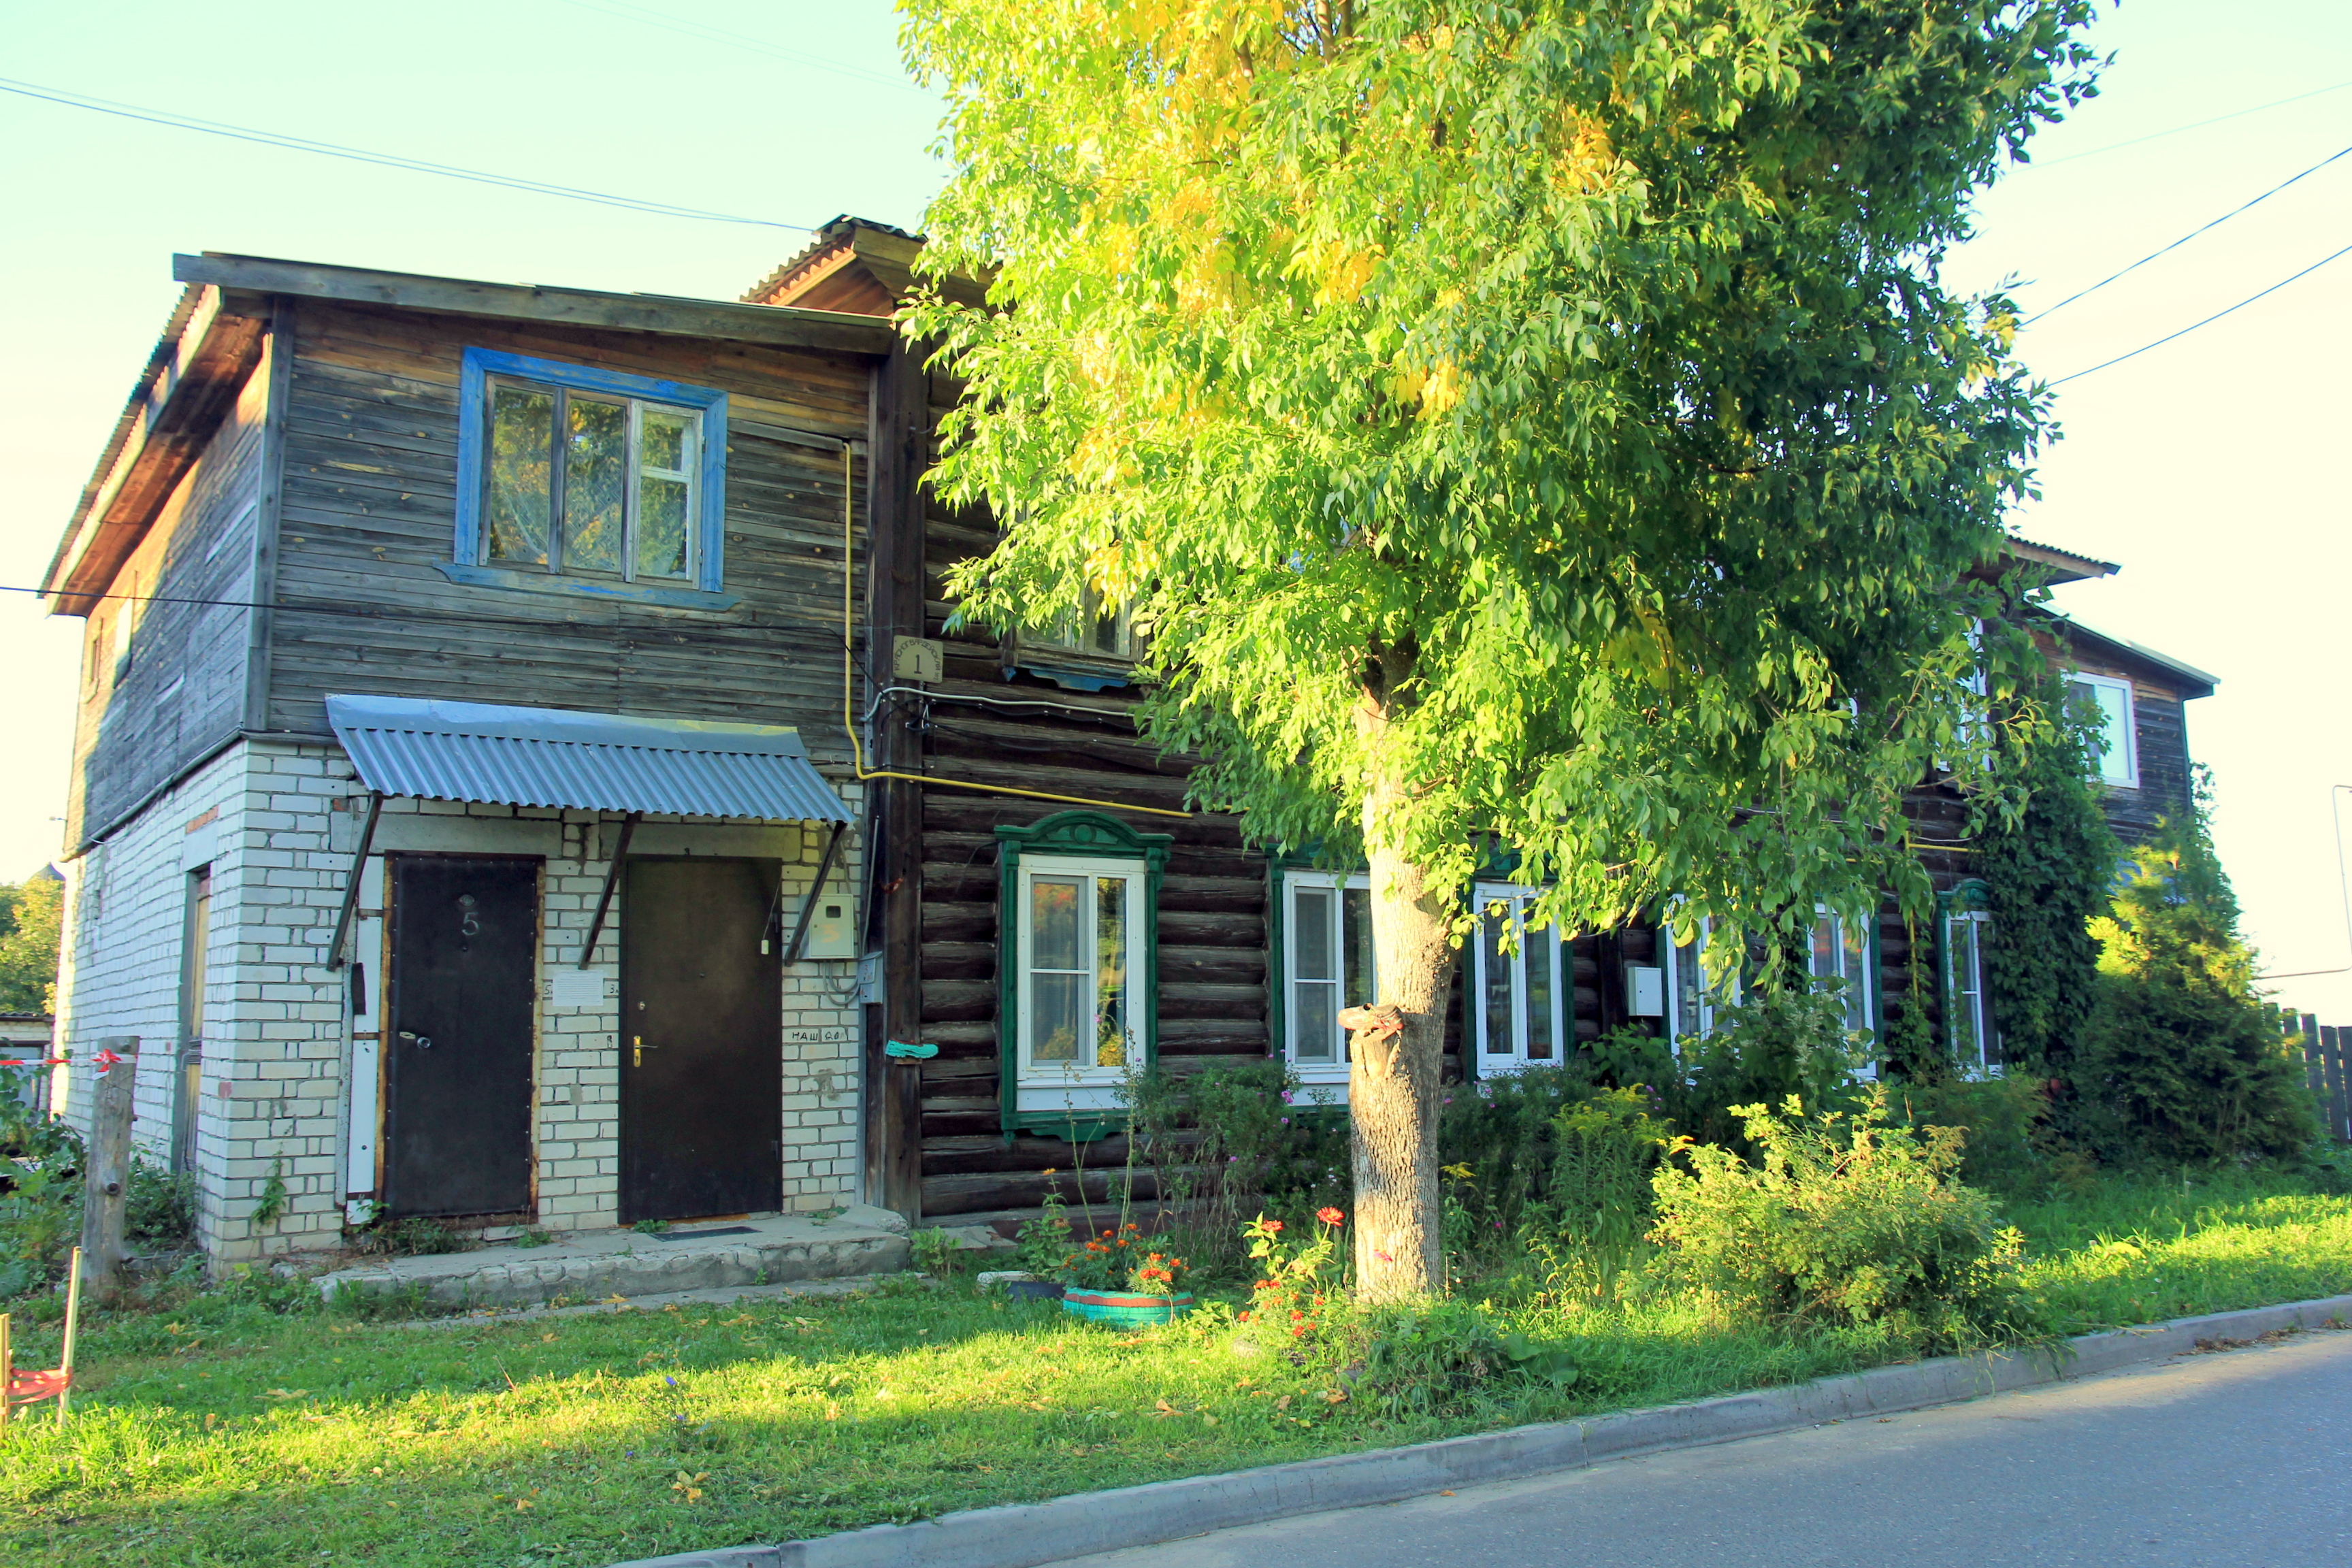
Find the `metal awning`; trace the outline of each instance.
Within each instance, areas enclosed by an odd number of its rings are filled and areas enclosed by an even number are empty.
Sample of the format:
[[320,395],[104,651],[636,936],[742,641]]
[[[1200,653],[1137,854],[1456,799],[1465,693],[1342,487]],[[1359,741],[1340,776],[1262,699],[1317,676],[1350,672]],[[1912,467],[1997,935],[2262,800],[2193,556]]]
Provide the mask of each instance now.
[[341,694],[326,698],[330,723],[366,786],[381,795],[615,812],[846,824],[850,810],[811,764],[795,730],[788,727],[637,718],[566,710]]

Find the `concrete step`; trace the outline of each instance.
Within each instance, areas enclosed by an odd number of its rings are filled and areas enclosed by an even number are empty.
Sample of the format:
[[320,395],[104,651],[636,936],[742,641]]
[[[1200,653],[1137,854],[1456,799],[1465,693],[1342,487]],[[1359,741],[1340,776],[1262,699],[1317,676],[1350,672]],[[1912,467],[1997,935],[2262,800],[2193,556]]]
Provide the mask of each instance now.
[[534,1306],[557,1299],[579,1303],[899,1271],[911,1258],[905,1220],[891,1211],[856,1205],[825,1221],[803,1215],[780,1215],[719,1223],[688,1224],[658,1235],[622,1229],[574,1233],[539,1247],[500,1244],[467,1252],[379,1259],[316,1276],[322,1298],[348,1289],[396,1291],[421,1287],[427,1300],[446,1305],[485,1307]]

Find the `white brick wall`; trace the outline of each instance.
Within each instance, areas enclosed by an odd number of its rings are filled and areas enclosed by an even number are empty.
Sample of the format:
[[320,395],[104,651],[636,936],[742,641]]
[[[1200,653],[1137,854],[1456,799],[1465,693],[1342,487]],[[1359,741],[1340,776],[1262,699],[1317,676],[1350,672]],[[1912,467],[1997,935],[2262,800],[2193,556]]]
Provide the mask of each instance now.
[[[337,749],[319,743],[246,742],[198,773],[70,868],[58,1037],[78,1058],[105,1035],[137,1034],[143,1040],[135,1137],[153,1159],[168,1157],[182,939],[190,868],[209,860],[213,886],[205,1060],[196,1152],[200,1239],[218,1262],[334,1243],[342,1222],[352,1135],[372,1142],[379,1114],[371,1083],[352,1084],[347,974],[324,963],[350,862],[350,816],[330,811],[332,802],[364,793]],[[558,851],[545,866],[536,1130],[540,1223],[563,1230],[616,1224],[618,1198],[617,907],[592,955],[605,994],[593,1008],[554,1005],[552,976],[575,965],[607,868],[593,814],[388,799],[383,816],[473,817],[495,838],[505,821],[519,838],[560,819]],[[783,1206],[804,1212],[851,1200],[859,1166],[856,963],[806,961],[787,969],[783,1002]],[[365,921],[356,934],[373,1005],[383,979],[381,921]],[[288,1190],[284,1215],[268,1228],[250,1220],[274,1170]],[[60,1070],[58,1102],[81,1118],[88,1098],[72,1068]],[[814,870],[814,843],[786,889],[796,899]],[[855,843],[837,874],[853,886],[858,874]],[[375,877],[362,905],[382,899]]]

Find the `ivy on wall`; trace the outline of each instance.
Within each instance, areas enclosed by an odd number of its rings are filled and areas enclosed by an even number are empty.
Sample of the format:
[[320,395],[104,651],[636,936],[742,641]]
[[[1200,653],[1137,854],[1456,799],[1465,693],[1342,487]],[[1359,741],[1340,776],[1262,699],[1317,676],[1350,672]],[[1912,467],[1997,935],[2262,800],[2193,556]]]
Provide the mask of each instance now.
[[2122,854],[2088,779],[2087,714],[2069,710],[2062,679],[2053,672],[2029,695],[2034,721],[2003,726],[2002,765],[2027,793],[2026,806],[2013,818],[1994,817],[1979,839],[1977,864],[1996,935],[1989,949],[1990,984],[2007,1056],[2019,1068],[2044,1076],[2062,1075],[2088,1025],[2096,1001],[2100,945],[2090,925],[2107,914]]

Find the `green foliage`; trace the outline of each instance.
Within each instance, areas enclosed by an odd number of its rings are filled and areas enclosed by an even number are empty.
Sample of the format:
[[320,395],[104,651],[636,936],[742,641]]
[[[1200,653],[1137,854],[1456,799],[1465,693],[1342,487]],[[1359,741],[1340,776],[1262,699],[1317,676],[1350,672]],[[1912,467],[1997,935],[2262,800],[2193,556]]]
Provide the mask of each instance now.
[[1656,1118],[1657,1100],[1639,1089],[1605,1089],[1560,1112],[1554,1121],[1555,1155],[1549,1174],[1546,1216],[1551,1227],[1588,1247],[1619,1253],[1631,1251],[1646,1229],[1651,1178],[1662,1151],[1675,1142],[1666,1123]]
[[[2003,6],[1862,0],[1505,5],[1434,0],[1333,7],[1213,0],[1154,8],[908,0],[908,61],[946,95],[952,181],[927,215],[926,268],[991,279],[986,308],[931,300],[907,319],[966,386],[936,479],[950,500],[992,504],[1002,542],[952,574],[961,615],[997,626],[1056,625],[1089,594],[1129,604],[1150,637],[1148,723],[1159,740],[1207,755],[1192,791],[1276,842],[1348,844],[1368,830],[1448,896],[1475,874],[1479,832],[1510,850],[1560,925],[1610,927],[1664,893],[1688,896],[1694,914],[1802,929],[1817,897],[1850,908],[1890,887],[1923,908],[1927,887],[1902,842],[1902,796],[1938,755],[1956,760],[1988,810],[2013,809],[2016,792],[1958,738],[1998,718],[1963,687],[1970,623],[1995,603],[1962,578],[2000,549],[2002,509],[2025,493],[2048,408],[2011,352],[2012,305],[1952,294],[1937,271],[1979,184],[2088,88],[2087,0]],[[1986,647],[1996,701],[2039,666],[2028,639],[1996,626]]]
[[1246,1252],[1258,1276],[1251,1285],[1251,1305],[1238,1319],[1257,1343],[1287,1349],[1293,1341],[1312,1341],[1326,1326],[1326,1318],[1337,1310],[1343,1267],[1335,1259],[1340,1221],[1318,1215],[1312,1228],[1302,1227],[1295,1239],[1284,1240],[1285,1222],[1261,1214],[1242,1229]]
[[2040,1331],[2018,1278],[2023,1238],[2002,1225],[1989,1196],[1959,1181],[1962,1134],[1954,1129],[1913,1130],[1892,1125],[1885,1089],[1877,1086],[1858,1113],[1806,1113],[1793,1097],[1778,1115],[1759,1105],[1738,1109],[1758,1159],[1751,1165],[1724,1148],[1700,1144],[1684,1150],[1688,1168],[1670,1164],[1654,1178],[1662,1264],[1669,1275],[1764,1321],[1843,1326],[1882,1323],[1927,1346],[1960,1350],[2030,1337]]
[[1111,1291],[1125,1289],[1130,1275],[1146,1250],[1138,1226],[1131,1222],[1106,1229],[1066,1249],[1053,1273],[1066,1286],[1084,1289]]
[[1073,1248],[1066,1205],[1057,1184],[1049,1181],[1057,1172],[1049,1168],[1044,1173],[1049,1180],[1039,1216],[1024,1222],[1019,1229],[1017,1258],[1021,1268],[1042,1279],[1053,1279]]
[[1437,1300],[1389,1304],[1369,1309],[1350,1320],[1348,1340],[1359,1349],[1349,1397],[1364,1404],[1370,1413],[1391,1420],[1464,1414],[1506,1398],[1510,1383],[1537,1379],[1556,1391],[1576,1384],[1578,1373],[1573,1355],[1567,1348],[1499,1328],[1487,1312],[1463,1300]]
[[265,1180],[257,1201],[249,1216],[251,1223],[257,1227],[266,1228],[274,1225],[283,1216],[289,1201],[289,1194],[284,1176],[283,1160],[279,1158],[273,1158],[268,1174]]
[[1557,1151],[1557,1120],[1592,1091],[1590,1064],[1582,1057],[1559,1067],[1538,1067],[1449,1087],[1440,1109],[1439,1151],[1461,1218],[1447,1244],[1449,1252],[1490,1255],[1517,1234],[1531,1205],[1545,1199]]
[[126,1239],[153,1248],[168,1249],[194,1243],[195,1185],[193,1172],[175,1173],[134,1154],[126,1197],[125,1227]]
[[1911,1127],[1953,1127],[1965,1131],[1961,1180],[2007,1197],[2042,1196],[2054,1187],[2078,1191],[2095,1179],[2095,1163],[2057,1138],[2052,1126],[2051,1081],[2020,1073],[1973,1080],[1950,1076],[1908,1079],[1891,1089],[1895,1108]]
[[1307,1089],[1283,1060],[1218,1061],[1180,1078],[1154,1068],[1131,1071],[1122,1083],[1121,1097],[1130,1128],[1130,1183],[1139,1170],[1148,1172],[1165,1211],[1156,1241],[1192,1260],[1205,1274],[1239,1275],[1244,1258],[1236,1241],[1245,1215],[1268,1211],[1300,1221],[1316,1208],[1348,1203],[1347,1119],[1324,1091]]
[[2092,1016],[2100,949],[2089,928],[2105,911],[2121,851],[2089,782],[2084,714],[2065,711],[2063,686],[2053,675],[2043,681],[2006,733],[2004,764],[2029,794],[2021,815],[1990,821],[1977,841],[1977,860],[1996,935],[1988,951],[1990,984],[2005,1051],[2012,1067],[2045,1076],[2062,1071]]
[[0,1012],[54,1013],[60,937],[63,882],[43,875],[15,884],[0,884]]
[[2072,1069],[2071,1132],[2105,1158],[2176,1164],[2296,1154],[2317,1130],[2299,1055],[2282,1037],[2274,1011],[2255,992],[2255,957],[2238,931],[2238,904],[2209,837],[2210,780],[2200,776],[2196,808],[2187,819],[2161,824],[2159,833],[2132,855],[2130,875],[2114,894],[2111,914],[2092,923],[2102,948],[2096,1009]]
[[913,1263],[918,1269],[943,1281],[953,1277],[960,1260],[957,1239],[943,1229],[937,1227],[919,1227],[909,1231],[908,1237]]
[[1864,1064],[1864,1037],[1849,1033],[1843,1001],[1832,993],[1791,986],[1750,994],[1736,1005],[1717,1009],[1715,1027],[1706,1036],[1683,1045],[1683,1083],[1667,1097],[1665,1108],[1680,1132],[1701,1142],[1744,1152],[1750,1148],[1747,1128],[1750,1120],[1740,1108],[1756,1104],[1779,1104],[1794,1096],[1816,1110],[1839,1108],[1855,1101],[1854,1070]]
[[472,1250],[478,1242],[438,1220],[423,1216],[411,1216],[396,1219],[379,1218],[363,1226],[345,1229],[345,1246],[361,1254],[390,1257],[442,1255]]

